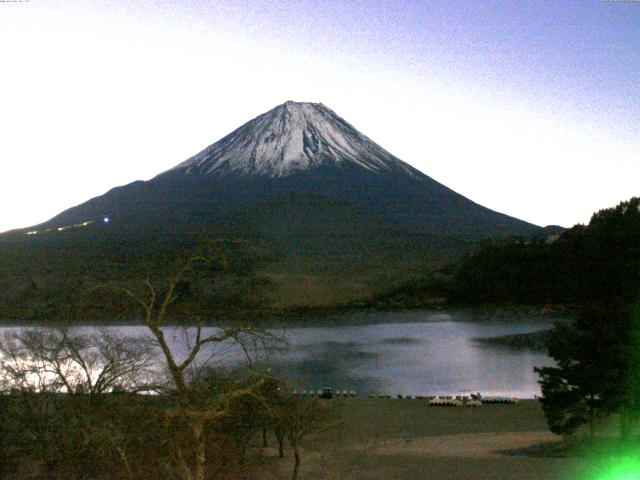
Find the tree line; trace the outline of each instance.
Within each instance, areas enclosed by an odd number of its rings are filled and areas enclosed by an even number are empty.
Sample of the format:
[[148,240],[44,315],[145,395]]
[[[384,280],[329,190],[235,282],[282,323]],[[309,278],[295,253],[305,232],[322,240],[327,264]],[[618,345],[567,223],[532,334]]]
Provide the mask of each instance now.
[[638,197],[613,207],[594,213],[588,225],[576,225],[553,239],[545,238],[532,239],[522,237],[488,240],[474,253],[460,263],[447,290],[447,300],[452,304],[476,306],[482,305],[527,304],[531,305],[560,304],[571,306],[590,302],[594,299],[607,299],[615,297],[618,291],[638,282],[637,262],[640,257],[640,247],[637,240],[640,229],[637,216]]

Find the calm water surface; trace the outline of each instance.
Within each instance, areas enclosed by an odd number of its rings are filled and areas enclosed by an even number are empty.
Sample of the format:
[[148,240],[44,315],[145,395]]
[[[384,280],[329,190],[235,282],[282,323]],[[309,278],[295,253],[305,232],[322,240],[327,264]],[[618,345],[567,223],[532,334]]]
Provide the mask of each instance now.
[[[269,360],[275,372],[286,375],[297,389],[319,389],[325,386],[341,389],[354,389],[360,394],[379,392],[393,394],[450,394],[479,391],[486,395],[506,395],[531,398],[540,393],[533,367],[553,364],[551,359],[539,353],[485,345],[474,342],[475,338],[531,332],[548,328],[553,325],[553,319],[542,319],[524,315],[503,317],[465,313],[436,313],[429,311],[371,312],[344,315],[313,322],[314,326],[295,325],[273,330],[285,336],[289,345],[287,351],[275,354]],[[212,358],[222,364],[232,362],[238,358],[238,351],[227,345],[218,345],[203,352],[203,357]],[[167,336],[175,348],[184,356],[188,337],[182,329],[168,327]],[[107,327],[129,336],[146,336],[144,328],[137,326]],[[20,327],[3,327],[0,332],[24,328]],[[88,331],[96,327],[82,327]]]
[[326,385],[342,389],[353,389],[363,393],[380,392],[392,394],[446,394],[479,391],[486,395],[510,395],[529,399],[540,393],[533,367],[554,364],[550,358],[541,353],[482,345],[473,340],[479,337],[491,337],[542,330],[552,326],[553,319],[536,319],[526,316],[495,318],[457,313],[419,312],[368,313],[350,316],[348,324],[287,329],[287,337],[291,346],[290,353],[275,362],[275,368],[295,380],[301,388],[318,389]]

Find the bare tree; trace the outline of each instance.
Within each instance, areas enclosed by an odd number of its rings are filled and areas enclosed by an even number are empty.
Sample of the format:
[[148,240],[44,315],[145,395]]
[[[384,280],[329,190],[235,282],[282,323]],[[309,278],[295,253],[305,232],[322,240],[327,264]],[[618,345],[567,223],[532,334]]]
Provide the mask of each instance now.
[[214,329],[206,334],[201,321],[197,320],[192,328],[184,330],[188,346],[186,355],[178,359],[175,346],[170,345],[166,334],[168,311],[179,297],[177,293],[181,285],[196,274],[199,266],[210,265],[214,262],[225,265],[228,261],[222,242],[214,242],[208,244],[184,261],[175,274],[169,277],[161,293],[148,277],[144,282],[145,293],[137,293],[127,288],[119,288],[141,307],[143,312],[143,323],[155,340],[160,349],[171,380],[173,394],[177,401],[176,407],[167,413],[168,420],[187,425],[190,435],[190,452],[183,452],[179,442],[175,442],[174,447],[180,475],[183,480],[203,480],[205,476],[207,444],[205,426],[228,415],[231,402],[244,396],[255,396],[267,380],[266,376],[256,376],[247,382],[237,383],[234,387],[212,392],[205,396],[199,394],[192,381],[195,371],[199,365],[198,359],[208,346],[216,346],[232,344],[240,348],[249,364],[253,364],[259,352],[267,351],[276,337],[264,329],[249,325],[236,325]]
[[47,469],[56,464],[60,467],[60,460],[75,453],[80,458],[87,455],[80,451],[91,445],[95,453],[105,460],[113,451],[121,461],[128,478],[133,476],[126,453],[126,439],[118,423],[98,418],[99,406],[96,402],[102,402],[108,394],[115,392],[136,392],[145,388],[154,357],[154,352],[147,343],[133,338],[127,338],[105,329],[84,333],[79,328],[59,327],[34,328],[6,334],[0,341],[0,376],[3,391],[10,394],[14,401],[14,413],[18,412],[22,418],[22,425],[28,429],[22,436],[35,440],[39,457]]
[[146,342],[116,334],[105,329],[98,329],[90,334],[82,333],[80,329],[66,326],[58,326],[23,330],[6,334],[0,342],[0,357],[1,381],[5,390],[13,390],[97,395],[111,392],[115,390],[135,392],[147,388],[147,379],[151,373],[154,355],[153,351]]
[[294,468],[292,474],[292,480],[297,480],[301,463],[301,457],[300,444],[308,435],[321,432],[329,428],[334,419],[334,415],[330,411],[325,402],[317,399],[303,399],[285,392],[285,387],[281,386],[276,391],[272,391],[266,406],[271,418],[271,425],[278,441],[280,458],[284,456],[284,437],[288,439],[294,454]]

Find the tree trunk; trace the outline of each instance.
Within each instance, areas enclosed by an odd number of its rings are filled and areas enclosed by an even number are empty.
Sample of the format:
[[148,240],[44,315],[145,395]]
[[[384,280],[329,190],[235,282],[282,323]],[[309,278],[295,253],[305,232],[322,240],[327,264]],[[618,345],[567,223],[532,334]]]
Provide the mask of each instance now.
[[588,421],[589,427],[589,435],[592,440],[595,436],[595,419],[593,414],[591,413],[589,416],[589,423]]
[[621,440],[628,440],[629,435],[630,431],[630,419],[629,410],[625,405],[620,411],[620,429],[619,431]]
[[186,461],[183,454],[180,446],[174,443],[173,447],[175,451],[176,458],[178,465],[181,480],[193,480],[193,476],[191,470]]
[[262,439],[263,443],[262,444],[262,448],[266,448],[268,447],[267,434],[267,429],[268,428],[264,427],[262,429]]
[[285,435],[277,432],[275,433],[278,443],[278,450],[279,456],[280,458],[284,458],[284,439]]
[[118,446],[115,446],[116,450],[120,457],[125,469],[126,474],[126,478],[130,480],[134,478],[133,472],[127,457],[126,452],[122,447]]
[[289,436],[289,439],[292,446],[292,448],[294,452],[294,460],[295,460],[293,473],[292,476],[292,480],[297,480],[300,464],[300,458],[297,441],[296,440],[294,436]]
[[596,410],[594,406],[594,396],[590,394],[589,411],[588,416],[589,434],[591,438],[595,438],[595,426],[596,414],[597,416]]
[[195,452],[194,480],[205,480],[206,451],[206,445],[204,433],[204,419],[195,419],[193,426],[193,436]]

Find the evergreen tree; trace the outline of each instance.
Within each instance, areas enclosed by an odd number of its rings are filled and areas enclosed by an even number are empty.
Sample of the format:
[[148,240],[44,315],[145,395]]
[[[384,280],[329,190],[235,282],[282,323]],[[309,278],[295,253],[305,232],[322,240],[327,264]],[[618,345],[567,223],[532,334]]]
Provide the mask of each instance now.
[[588,228],[577,229],[565,236],[564,241],[574,247],[573,253],[580,255],[567,263],[575,262],[572,267],[575,280],[581,288],[583,297],[576,320],[572,325],[557,325],[547,343],[549,354],[556,362],[557,366],[535,369],[541,375],[542,403],[551,431],[569,435],[586,422],[590,424],[592,433],[595,420],[599,417],[617,413],[620,417],[620,435],[625,438],[631,433],[636,412],[640,411],[640,305],[640,199],[635,198],[612,209],[602,210],[593,216]]

